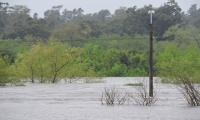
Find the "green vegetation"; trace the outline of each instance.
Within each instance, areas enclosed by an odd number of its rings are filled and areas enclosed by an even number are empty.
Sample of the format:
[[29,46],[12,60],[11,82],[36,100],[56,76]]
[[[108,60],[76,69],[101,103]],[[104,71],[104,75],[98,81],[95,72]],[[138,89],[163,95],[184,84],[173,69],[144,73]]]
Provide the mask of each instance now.
[[200,70],[200,48],[199,44],[200,40],[200,34],[199,32],[200,30],[195,28],[196,27],[188,26],[181,27],[173,26],[164,34],[168,37],[172,39],[172,40],[167,41],[159,43],[158,46],[159,46],[156,57],[157,58],[156,62],[157,70],[160,76],[166,77],[168,77],[164,79],[164,82],[176,82],[174,83],[180,82],[181,78],[183,78],[191,81],[192,82],[198,83],[200,82],[200,78],[199,74]]
[[[33,82],[39,82],[43,83],[46,82],[50,82],[54,83],[66,77],[72,79],[78,77],[92,77],[115,76],[138,76],[142,75],[143,76],[147,75],[147,61],[145,53],[133,51],[134,50],[122,50],[114,48],[107,48],[101,47],[95,44],[86,44],[85,47],[80,48],[78,47],[71,47],[65,43],[64,44],[60,42],[54,41],[50,41],[46,43],[40,42],[33,44],[31,48],[24,51],[18,53],[15,58],[14,62],[9,63],[9,57],[3,56],[1,62],[2,68],[1,66],[2,72],[2,81],[5,80],[8,82],[14,77],[15,78],[22,79],[26,80],[27,79]],[[13,77],[12,77],[8,74],[13,74]],[[6,69],[9,69],[7,74]]]
[[173,82],[182,82],[177,78],[188,78],[186,79],[193,81],[191,82],[199,83],[200,81],[200,73],[199,75],[200,69],[200,49],[194,46],[189,47],[184,49],[184,50],[179,48],[173,44],[169,44],[169,45],[165,47],[163,51],[159,53],[157,65],[159,70],[160,75],[170,78],[172,79],[170,80],[176,80]]
[[[107,10],[102,10],[93,14],[85,14],[81,8],[72,10],[65,9],[62,11],[62,6],[55,6],[48,10],[44,14],[44,18],[38,18],[37,13],[30,17],[30,10],[25,6],[0,6],[0,84],[4,85],[8,83],[16,83],[20,81],[24,81],[39,82],[43,83],[48,82],[54,83],[62,79],[67,78],[71,79],[79,77],[83,77],[132,76],[148,76],[148,59],[149,41],[148,34],[149,24],[148,10],[155,9],[155,15],[154,26],[155,30],[154,34],[155,42],[155,71],[157,76],[165,77],[169,79],[177,80],[177,76],[184,76],[190,79],[194,82],[200,82],[200,54],[200,8],[197,8],[197,5],[192,5],[187,14],[183,13],[178,4],[173,0],[169,0],[164,5],[156,8],[152,8],[151,5],[138,8],[136,6],[128,8],[119,8],[112,14]],[[7,12],[8,8],[12,8],[12,12]]]

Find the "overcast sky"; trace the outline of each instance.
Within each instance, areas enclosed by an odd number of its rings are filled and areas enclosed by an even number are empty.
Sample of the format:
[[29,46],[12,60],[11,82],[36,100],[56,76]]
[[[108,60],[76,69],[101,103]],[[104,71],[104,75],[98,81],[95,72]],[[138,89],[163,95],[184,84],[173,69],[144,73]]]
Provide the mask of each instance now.
[[[112,12],[116,9],[120,7],[131,7],[135,5],[139,7],[144,7],[142,6],[151,4],[156,7],[162,5],[164,5],[162,4],[168,0],[0,0],[2,2],[7,2],[11,5],[24,5],[31,9],[31,13],[35,13],[35,12],[39,13],[39,16],[43,16],[44,11],[51,8],[52,6],[59,5],[63,5],[65,9],[66,8],[70,10],[74,8],[80,8],[84,9],[85,13],[92,13],[97,12],[102,9],[107,9],[111,11]],[[199,7],[200,3],[200,0],[176,0],[184,11],[187,11],[189,7],[193,4],[198,4]]]

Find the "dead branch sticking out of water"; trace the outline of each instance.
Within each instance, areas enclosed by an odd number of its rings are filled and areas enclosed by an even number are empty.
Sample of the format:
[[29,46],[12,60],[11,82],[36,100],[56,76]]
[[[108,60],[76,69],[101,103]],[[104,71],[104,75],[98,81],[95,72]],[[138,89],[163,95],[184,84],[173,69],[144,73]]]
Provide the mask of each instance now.
[[104,88],[104,92],[102,92],[101,101],[102,104],[105,105],[103,104],[109,105],[113,105],[118,104],[116,105],[121,105],[125,104],[128,99],[128,95],[127,93],[123,94],[119,92],[119,90],[113,87],[114,88]]
[[136,90],[136,92],[137,90],[136,95],[132,95],[130,96],[134,101],[135,103],[141,105],[146,106],[150,106],[154,104],[155,104],[158,99],[157,98],[155,90],[154,92],[154,96],[152,97],[150,97],[147,91],[147,87],[145,86],[139,86],[141,87],[137,87]]
[[189,105],[194,106],[200,106],[200,92],[190,80],[187,79],[183,79],[181,80],[183,84],[180,85],[180,86],[182,93],[183,94],[185,99]]

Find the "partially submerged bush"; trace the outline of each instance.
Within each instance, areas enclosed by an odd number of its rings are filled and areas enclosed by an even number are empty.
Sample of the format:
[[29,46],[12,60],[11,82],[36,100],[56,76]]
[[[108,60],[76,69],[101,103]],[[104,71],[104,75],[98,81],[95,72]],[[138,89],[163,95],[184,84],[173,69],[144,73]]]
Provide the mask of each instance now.
[[136,94],[130,93],[123,92],[125,93],[123,93],[118,90],[119,89],[113,88],[104,88],[104,92],[102,94],[101,99],[101,103],[104,104],[109,105],[113,105],[118,104],[116,105],[121,105],[131,102],[132,100],[134,104],[137,104],[146,106],[150,106],[154,104],[155,104],[158,99],[157,98],[155,90],[154,92],[154,96],[152,97],[150,97],[147,91],[147,87],[145,86],[140,86],[135,89],[137,90]]
[[200,89],[196,86],[192,77],[188,77],[188,75],[182,72],[183,73],[175,73],[174,71],[174,74],[178,75],[173,78],[170,78],[174,80],[171,80],[171,83],[174,83],[181,92],[183,94],[184,98],[190,106],[200,106]]
[[6,86],[6,83],[0,83],[0,86]]
[[123,94],[119,92],[119,90],[113,87],[114,88],[104,88],[104,92],[102,94],[101,99],[101,103],[104,104],[109,105],[113,105],[118,104],[116,105],[121,105],[125,104],[128,99],[128,95],[127,93]]
[[182,83],[184,83],[179,85],[181,89],[182,93],[183,94],[185,99],[189,105],[194,106],[200,106],[200,92],[198,88],[193,84],[192,83],[190,80],[186,79],[182,79]]
[[155,104],[155,103],[158,99],[157,98],[155,90],[154,92],[154,96],[152,97],[150,97],[148,92],[147,91],[147,87],[145,86],[141,86],[137,88],[136,87],[137,92],[136,95],[130,95],[130,96],[134,101],[136,104],[147,106],[151,106],[151,105]]
[[163,77],[165,77],[166,82],[174,83],[180,87],[177,88],[181,88],[182,93],[184,96],[189,105],[194,106],[200,106],[200,91],[195,87],[195,83],[200,83],[200,73],[199,75],[200,69],[199,65],[200,63],[200,49],[195,45],[190,46],[183,49],[181,49],[177,46],[173,44],[168,44],[163,50],[163,51],[158,54],[157,61],[157,67],[159,71],[159,74]]

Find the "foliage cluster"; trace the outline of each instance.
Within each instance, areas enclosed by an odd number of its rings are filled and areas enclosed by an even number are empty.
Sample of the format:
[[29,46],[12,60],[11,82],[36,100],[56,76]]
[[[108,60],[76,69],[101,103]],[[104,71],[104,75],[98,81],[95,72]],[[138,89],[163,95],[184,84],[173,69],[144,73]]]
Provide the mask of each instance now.
[[[70,47],[66,44],[59,42],[51,41],[47,43],[42,43],[40,42],[35,44],[28,50],[18,53],[14,62],[9,62],[9,57],[2,57],[1,63],[2,67],[1,66],[2,72],[0,73],[5,74],[0,76],[8,76],[7,81],[10,76],[5,73],[6,69],[13,69],[8,71],[10,74],[14,73],[15,77],[21,79],[27,80],[28,79],[34,82],[38,81],[42,83],[45,82],[50,82],[54,83],[64,78],[84,77],[88,77],[93,76],[91,77],[112,76],[141,76],[139,75],[145,76],[147,73],[147,61],[144,53],[131,50],[119,50],[114,48],[106,49],[97,45],[93,44],[88,44],[82,48],[74,47]],[[4,79],[1,80],[6,80],[6,78]]]
[[45,41],[49,38],[57,39],[59,41],[63,41],[67,42],[71,45],[76,45],[73,43],[79,41],[84,42],[89,38],[98,38],[99,36],[116,34],[122,36],[127,36],[144,35],[148,34],[149,24],[149,18],[148,11],[152,9],[155,10],[154,20],[155,26],[155,36],[159,41],[164,39],[164,34],[171,26],[178,25],[191,25],[200,28],[199,21],[200,23],[200,9],[195,5],[191,6],[187,13],[184,13],[178,4],[175,0],[169,0],[161,6],[157,7],[153,7],[150,5],[139,8],[135,6],[128,8],[122,7],[117,9],[112,15],[109,10],[101,10],[95,13],[85,14],[83,9],[81,8],[71,10],[65,9],[62,5],[54,6],[50,9],[44,12],[44,17],[40,18],[36,12],[32,17],[30,14],[30,9],[25,6],[21,5],[10,6],[0,5],[0,39],[13,39],[20,38],[26,41],[28,37],[30,41]]
[[55,82],[63,78],[85,77],[92,76],[144,76],[148,75],[148,22],[149,24],[148,10],[155,9],[154,22],[155,53],[156,57],[155,64],[157,65],[155,69],[156,75],[174,79],[178,76],[186,76],[194,82],[200,82],[199,70],[200,60],[199,52],[200,44],[200,9],[196,5],[192,5],[188,12],[184,14],[179,5],[173,0],[168,0],[168,2],[154,9],[151,5],[140,8],[135,7],[125,8],[123,7],[118,9],[112,14],[107,10],[102,10],[96,13],[90,14],[85,14],[81,8],[70,10],[66,9],[62,10],[62,6],[55,6],[45,12],[43,18],[38,17],[37,13],[30,17],[30,9],[25,6],[18,5],[14,6],[6,6],[0,5],[0,67],[0,83],[7,83],[13,80],[21,79],[29,79],[33,82],[37,81],[44,82]]

